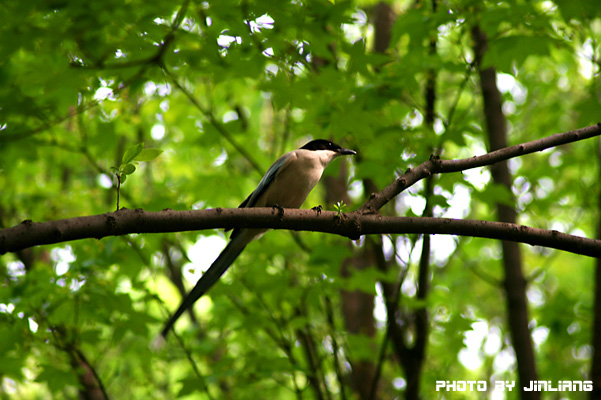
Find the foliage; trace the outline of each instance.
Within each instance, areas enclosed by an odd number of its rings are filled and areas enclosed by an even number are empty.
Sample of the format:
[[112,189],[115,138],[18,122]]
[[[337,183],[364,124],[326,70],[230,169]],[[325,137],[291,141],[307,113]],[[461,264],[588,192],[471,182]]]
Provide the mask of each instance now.
[[[373,52],[375,3],[367,1],[191,1],[32,1],[5,0],[0,7],[0,225],[7,228],[27,219],[42,221],[112,211],[119,193],[122,206],[148,210],[235,207],[249,194],[275,158],[313,138],[329,138],[360,153],[351,166],[337,160],[325,174],[345,181],[351,197],[325,208],[355,210],[371,193],[367,181],[381,189],[400,172],[427,159],[433,151],[449,159],[485,153],[487,146],[478,77],[474,67],[470,27],[479,23],[491,41],[484,63],[496,68],[512,145],[599,122],[601,102],[598,74],[601,9],[588,0],[437,1],[435,10],[425,2],[390,1],[397,13],[386,52]],[[393,269],[382,272],[373,260],[348,274],[340,266],[368,251],[366,239],[351,243],[324,234],[271,232],[248,248],[216,286],[195,306],[196,323],[184,317],[163,352],[153,352],[147,347],[182,297],[176,288],[181,270],[189,289],[222,247],[224,234],[219,231],[119,237],[35,248],[0,257],[0,393],[3,398],[75,398],[85,388],[83,367],[87,359],[111,398],[316,398],[318,392],[359,399],[349,372],[361,362],[376,364],[386,331],[381,284],[402,281],[399,305],[403,313],[426,307],[431,318],[426,361],[421,379],[423,398],[435,398],[435,380],[515,380],[515,361],[506,325],[499,243],[481,239],[432,237],[432,289],[425,301],[415,297],[422,238],[418,236],[385,236],[379,245]],[[593,237],[598,219],[598,140],[589,140],[512,160],[513,194],[493,184],[487,168],[436,178],[431,197],[421,185],[403,193],[383,214],[422,215],[427,201],[436,216],[493,220],[497,201],[516,206],[522,224]],[[592,260],[567,253],[522,246],[538,368],[542,380],[583,380],[589,368],[593,295]],[[374,333],[367,327],[352,332],[343,312],[344,296],[354,290],[376,296]],[[381,398],[399,397],[408,382],[387,345],[378,390]],[[436,118],[431,128],[426,125],[424,91],[428,70],[436,73]],[[324,204],[324,185],[310,195],[304,207]],[[129,174],[125,187],[114,181],[112,165],[122,181]],[[436,53],[430,53],[430,39],[436,38]]]
[[117,188],[117,205],[116,209],[119,210],[119,197],[121,185],[126,181],[127,176],[133,174],[136,170],[136,164],[139,162],[150,161],[159,156],[162,151],[158,149],[144,148],[144,143],[140,143],[130,148],[123,154],[120,165],[111,167],[110,169],[115,175],[118,181]]

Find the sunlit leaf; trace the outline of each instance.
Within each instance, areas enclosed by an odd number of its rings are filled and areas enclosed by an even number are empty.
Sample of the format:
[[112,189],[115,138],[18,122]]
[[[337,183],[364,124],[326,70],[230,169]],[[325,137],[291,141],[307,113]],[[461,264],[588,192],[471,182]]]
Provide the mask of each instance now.
[[122,164],[126,164],[130,163],[142,152],[144,144],[143,143],[139,143],[139,144],[129,148],[124,154],[122,158]]
[[127,164],[122,167],[121,171],[124,175],[128,175],[133,173],[136,169],[135,165],[131,164]]
[[153,160],[159,156],[163,151],[159,149],[149,148],[145,148],[147,149],[144,149],[137,155],[134,157],[134,161],[145,162]]

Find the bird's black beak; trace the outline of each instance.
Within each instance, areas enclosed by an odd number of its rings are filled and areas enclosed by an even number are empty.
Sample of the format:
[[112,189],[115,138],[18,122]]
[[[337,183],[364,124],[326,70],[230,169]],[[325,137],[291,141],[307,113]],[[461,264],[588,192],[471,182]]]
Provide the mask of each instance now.
[[349,149],[342,148],[338,150],[338,153],[342,155],[356,155],[357,153],[356,151]]

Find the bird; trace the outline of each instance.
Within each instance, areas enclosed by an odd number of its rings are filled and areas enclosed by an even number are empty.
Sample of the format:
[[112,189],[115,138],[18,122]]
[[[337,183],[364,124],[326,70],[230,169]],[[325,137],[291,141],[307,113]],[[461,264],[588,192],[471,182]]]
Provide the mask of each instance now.
[[[344,148],[328,140],[322,139],[317,139],[309,142],[300,148],[282,155],[271,166],[263,177],[254,191],[240,204],[239,208],[258,207],[299,208],[319,181],[326,167],[337,157],[345,155],[357,155],[356,151]],[[229,243],[182,301],[179,307],[164,325],[161,334],[162,339],[166,339],[167,335],[181,315],[188,309],[215,284],[251,241],[258,239],[267,229],[234,229],[230,237]]]

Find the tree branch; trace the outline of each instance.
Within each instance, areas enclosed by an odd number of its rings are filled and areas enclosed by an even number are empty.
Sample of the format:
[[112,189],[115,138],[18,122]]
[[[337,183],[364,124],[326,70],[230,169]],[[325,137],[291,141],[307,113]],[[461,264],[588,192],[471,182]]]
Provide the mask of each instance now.
[[548,230],[501,222],[420,217],[386,217],[374,214],[363,214],[358,211],[339,215],[332,211],[322,211],[319,216],[312,210],[284,209],[283,216],[276,208],[248,208],[216,209],[180,211],[168,210],[153,212],[140,209],[122,209],[116,212],[37,223],[27,220],[16,226],[0,230],[0,253],[13,252],[37,245],[61,243],[76,240],[139,233],[157,233],[191,231],[221,228],[249,228],[284,229],[330,233],[356,239],[363,235],[392,233],[401,234],[421,233],[458,235],[521,242],[533,245],[543,246],[594,257],[601,257],[601,241]]
[[369,200],[359,210],[363,212],[375,212],[404,190],[421,180],[433,174],[456,172],[489,165],[515,157],[540,151],[561,145],[601,135],[601,123],[568,132],[555,134],[544,138],[490,152],[484,155],[457,160],[442,160],[434,156],[414,169],[410,169],[380,192],[371,195]]

